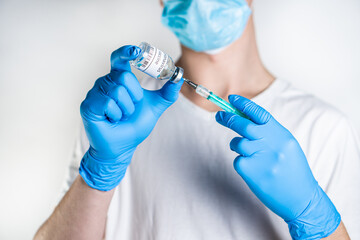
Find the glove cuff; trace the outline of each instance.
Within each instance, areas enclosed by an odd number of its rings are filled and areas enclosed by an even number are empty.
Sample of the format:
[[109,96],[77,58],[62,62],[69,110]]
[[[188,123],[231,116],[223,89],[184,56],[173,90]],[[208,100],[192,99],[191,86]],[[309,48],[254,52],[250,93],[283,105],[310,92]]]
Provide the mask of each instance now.
[[126,161],[122,155],[122,161],[106,162],[97,159],[91,155],[90,150],[88,150],[83,157],[80,164],[79,173],[87,184],[89,187],[102,191],[108,191],[113,189],[118,186],[118,185],[125,175],[128,166],[132,157],[133,152],[130,154],[128,154]]
[[319,239],[324,238],[332,234],[336,230],[339,225],[341,221],[341,217],[334,205],[331,201],[327,195],[320,186],[318,186],[311,201],[307,207],[300,216],[293,220],[287,221],[290,233],[293,239],[297,240],[302,239]]

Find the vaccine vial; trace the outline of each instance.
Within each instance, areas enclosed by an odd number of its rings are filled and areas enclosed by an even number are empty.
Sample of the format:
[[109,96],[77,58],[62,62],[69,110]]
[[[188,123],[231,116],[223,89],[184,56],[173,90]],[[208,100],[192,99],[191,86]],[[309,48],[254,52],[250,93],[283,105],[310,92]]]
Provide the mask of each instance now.
[[174,62],[171,57],[159,49],[145,42],[141,42],[139,46],[141,52],[138,57],[134,60],[130,62],[132,66],[152,77],[159,80],[168,80],[172,81],[176,83],[180,81],[183,75],[183,69],[175,66]]

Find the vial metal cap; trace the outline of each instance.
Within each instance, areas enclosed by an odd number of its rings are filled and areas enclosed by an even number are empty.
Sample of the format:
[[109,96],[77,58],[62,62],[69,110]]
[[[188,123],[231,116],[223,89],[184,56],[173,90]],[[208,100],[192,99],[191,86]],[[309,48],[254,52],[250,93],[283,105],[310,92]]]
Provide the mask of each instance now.
[[181,67],[176,67],[175,73],[174,74],[171,80],[169,80],[175,83],[178,83],[182,78],[184,71]]

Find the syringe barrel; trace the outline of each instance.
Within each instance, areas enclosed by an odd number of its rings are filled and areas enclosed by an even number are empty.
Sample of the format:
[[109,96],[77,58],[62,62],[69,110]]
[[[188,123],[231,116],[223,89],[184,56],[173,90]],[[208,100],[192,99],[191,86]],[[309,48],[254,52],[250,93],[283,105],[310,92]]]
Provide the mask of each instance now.
[[205,98],[208,99],[211,94],[211,91],[201,85],[198,85],[196,88],[196,93]]
[[234,107],[234,106],[223,99],[216,95],[211,92],[208,98],[207,99],[214,103],[221,108],[227,112],[234,113],[242,117],[249,119],[246,115],[239,110]]

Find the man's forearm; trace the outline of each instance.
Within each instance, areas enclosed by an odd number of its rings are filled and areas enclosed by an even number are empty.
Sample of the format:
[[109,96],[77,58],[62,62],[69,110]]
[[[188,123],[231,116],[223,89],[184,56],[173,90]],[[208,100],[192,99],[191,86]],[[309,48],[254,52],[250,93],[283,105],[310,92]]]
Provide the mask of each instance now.
[[114,189],[106,192],[93,189],[86,184],[80,176],[78,176],[69,190],[46,222],[41,227],[36,234],[34,240],[53,239],[85,239],[89,240],[102,239],[104,235],[107,213],[110,202],[114,193]]
[[337,229],[336,229],[334,233],[329,236],[325,238],[323,239],[325,240],[350,240],[350,238],[343,223],[344,222],[341,222]]

